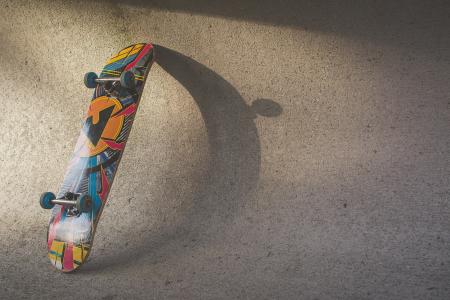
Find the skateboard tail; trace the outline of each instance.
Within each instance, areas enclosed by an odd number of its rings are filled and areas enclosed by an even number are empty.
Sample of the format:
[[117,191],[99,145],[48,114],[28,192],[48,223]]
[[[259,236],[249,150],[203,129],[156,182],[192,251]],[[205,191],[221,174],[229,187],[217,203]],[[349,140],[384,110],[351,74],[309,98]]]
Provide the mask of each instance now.
[[53,266],[58,269],[64,272],[71,272],[78,268],[86,259],[89,253],[89,248],[83,245],[75,245],[72,243],[68,243],[54,240],[49,251],[48,256]]

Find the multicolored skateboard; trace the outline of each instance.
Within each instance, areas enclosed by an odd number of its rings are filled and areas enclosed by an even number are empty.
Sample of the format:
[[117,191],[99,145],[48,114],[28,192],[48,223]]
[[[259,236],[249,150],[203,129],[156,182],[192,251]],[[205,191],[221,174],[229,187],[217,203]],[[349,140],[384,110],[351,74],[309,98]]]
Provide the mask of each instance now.
[[149,71],[155,58],[153,45],[148,43],[139,43],[125,48],[109,59],[99,76],[92,72],[86,74],[84,79],[86,87],[95,89],[80,136],[76,144],[74,152],[66,172],[63,183],[57,195],[50,192],[43,193],[40,199],[41,206],[46,209],[51,209],[47,240],[48,246],[48,255],[53,265],[64,273],[73,271],[82,265],[88,257],[92,248],[95,231],[104,207],[129,135]]

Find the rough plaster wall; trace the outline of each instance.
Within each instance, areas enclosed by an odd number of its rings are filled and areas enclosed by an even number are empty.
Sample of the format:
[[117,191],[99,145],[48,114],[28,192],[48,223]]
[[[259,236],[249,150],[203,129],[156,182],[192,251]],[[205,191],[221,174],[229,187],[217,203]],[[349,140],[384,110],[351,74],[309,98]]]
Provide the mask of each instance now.
[[[2,109],[0,143],[0,298],[91,298],[256,299],[449,299],[450,295],[450,73],[449,5],[445,1],[384,3],[379,1],[345,2],[320,1],[242,2],[125,1],[120,4],[108,1],[0,1],[0,80]],[[99,71],[107,57],[119,49],[138,41],[152,41],[160,45],[160,61],[151,72],[122,163],[99,227],[90,261],[75,275],[58,274],[48,263],[45,240],[49,212],[40,209],[37,198],[42,191],[56,191],[61,182],[91,94],[81,83],[85,71]]]

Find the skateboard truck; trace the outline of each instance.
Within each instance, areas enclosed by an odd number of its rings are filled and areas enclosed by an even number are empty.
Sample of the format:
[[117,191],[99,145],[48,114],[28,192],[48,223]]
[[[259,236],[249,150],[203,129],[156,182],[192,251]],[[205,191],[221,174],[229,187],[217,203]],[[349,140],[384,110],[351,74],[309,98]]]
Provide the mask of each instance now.
[[129,89],[134,89],[135,87],[135,76],[133,72],[131,71],[126,71],[122,73],[121,73],[120,77],[105,77],[99,78],[97,74],[94,72],[89,72],[85,74],[84,79],[85,86],[88,88],[95,88],[98,84],[113,83],[113,84],[117,82],[123,87]]
[[63,206],[71,208],[75,207],[79,212],[87,212],[91,211],[92,205],[92,198],[88,195],[84,195],[76,194],[68,192],[65,194],[63,198],[57,199],[55,195],[51,192],[46,192],[41,195],[40,199],[40,203],[41,207],[45,209],[49,209],[53,208],[55,204],[63,205]]

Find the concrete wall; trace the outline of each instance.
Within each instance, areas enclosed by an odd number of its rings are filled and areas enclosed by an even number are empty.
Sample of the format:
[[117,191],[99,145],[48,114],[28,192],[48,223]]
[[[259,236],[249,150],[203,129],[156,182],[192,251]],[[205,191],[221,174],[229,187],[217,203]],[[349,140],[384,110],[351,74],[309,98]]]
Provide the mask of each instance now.
[[[446,299],[450,298],[450,25],[447,1],[314,1],[147,1],[0,1],[0,87],[1,91],[0,146],[0,298],[78,298],[221,299]],[[38,198],[40,192],[59,188],[91,95],[81,82],[85,71],[99,71],[108,57],[122,47],[143,40],[159,44],[159,62],[151,72],[121,166],[97,232],[91,260],[75,275],[58,274],[46,259],[46,231],[50,212],[39,209]]]

